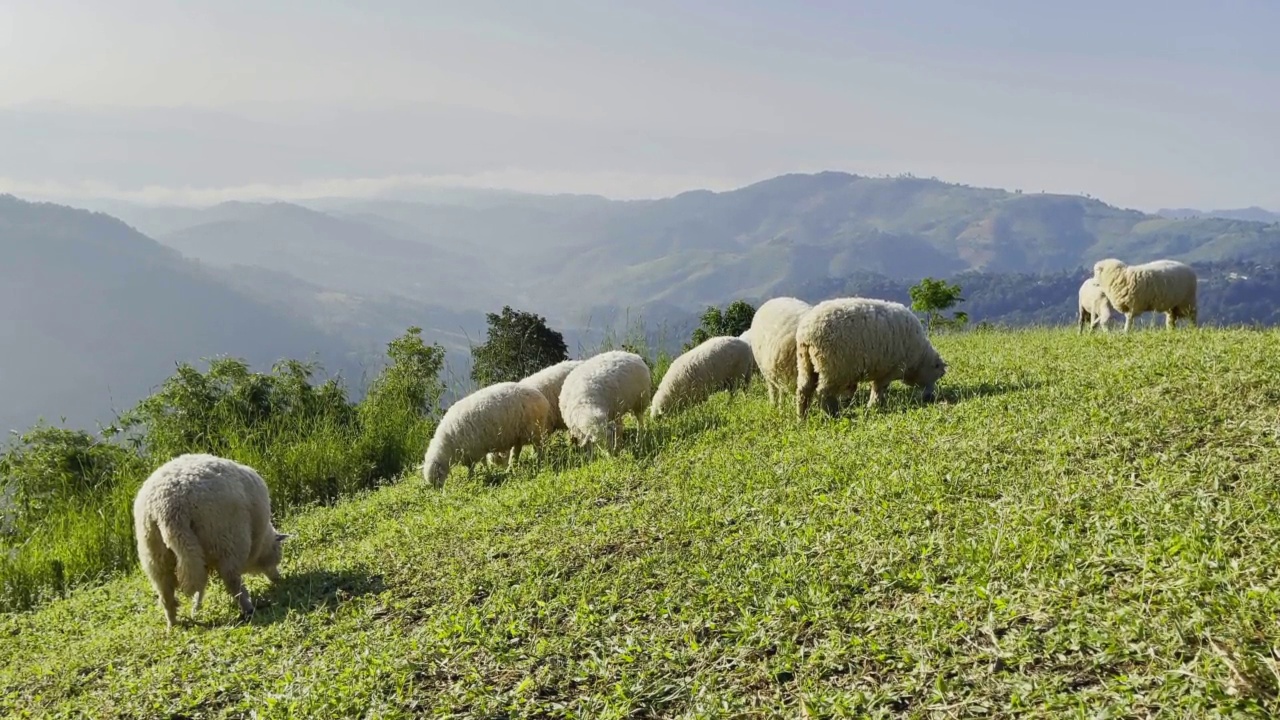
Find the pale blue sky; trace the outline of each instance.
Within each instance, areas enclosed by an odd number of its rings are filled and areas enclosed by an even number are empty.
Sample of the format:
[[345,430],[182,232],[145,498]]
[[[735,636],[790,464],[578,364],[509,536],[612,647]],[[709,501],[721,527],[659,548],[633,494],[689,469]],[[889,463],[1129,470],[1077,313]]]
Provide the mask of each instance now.
[[726,189],[784,172],[835,169],[867,174],[907,172],[973,184],[1090,194],[1129,207],[1280,205],[1280,0],[1062,2],[921,0],[896,2],[721,0],[374,2],[220,0],[216,2],[9,0],[0,9],[0,189],[211,201],[235,196],[355,193],[404,184],[491,184],[527,190],[590,192],[623,197],[665,195],[700,186]]

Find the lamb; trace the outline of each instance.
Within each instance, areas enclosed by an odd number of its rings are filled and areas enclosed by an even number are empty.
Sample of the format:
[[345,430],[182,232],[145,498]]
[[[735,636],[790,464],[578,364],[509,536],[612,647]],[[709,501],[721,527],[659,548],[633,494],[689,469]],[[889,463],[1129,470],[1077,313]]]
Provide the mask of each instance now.
[[280,581],[278,566],[282,558],[282,542],[290,536],[276,531],[271,520],[271,501],[266,483],[255,470],[238,462],[207,454],[182,454],[161,465],[142,484],[133,503],[134,529],[140,563],[158,596],[169,630],[176,624],[177,604],[175,590],[194,597],[192,616],[199,611],[210,569],[216,570],[228,592],[238,604],[242,621],[255,611],[241,576],[248,574],[263,574],[274,584]]
[[748,386],[755,364],[750,345],[738,337],[722,336],[711,338],[679,356],[669,367],[653,397],[649,412],[653,418],[702,402],[717,390],[726,389],[731,393]]
[[765,301],[755,313],[749,330],[751,347],[755,363],[758,367],[765,382],[770,403],[775,407],[779,407],[787,394],[794,393],[796,386],[795,330],[801,316],[812,308],[809,304],[792,297],[779,297]]
[[425,454],[423,472],[425,479],[437,488],[442,487],[452,465],[463,464],[468,467],[468,477],[474,476],[474,464],[485,458],[487,453],[511,451],[507,470],[513,470],[523,445],[532,445],[536,453],[549,428],[550,405],[543,393],[532,387],[514,382],[500,382],[477,391],[453,403],[441,420]]
[[868,408],[883,404],[889,384],[896,379],[923,388],[924,401],[933,401],[936,382],[945,375],[946,365],[932,345],[920,320],[903,304],[882,300],[853,297],[828,300],[815,306],[801,318],[796,330],[797,375],[798,379],[797,410],[801,420],[805,417],[816,392],[829,416],[838,413],[840,395],[852,395],[860,381],[869,380],[872,384]]
[[1094,327],[1100,326],[1105,333],[1109,330],[1107,324],[1111,318],[1112,312],[1111,307],[1104,292],[1096,280],[1090,276],[1083,282],[1078,291],[1078,332],[1082,335],[1087,323],[1091,333]]
[[1117,259],[1109,258],[1094,263],[1094,275],[1111,305],[1125,316],[1124,332],[1130,331],[1134,319],[1147,311],[1165,312],[1167,330],[1173,330],[1177,319],[1186,317],[1193,326],[1197,326],[1197,277],[1195,271],[1187,264],[1171,260],[1159,260],[1131,266]]
[[592,447],[602,440],[607,441],[608,450],[616,450],[622,415],[631,412],[641,426],[652,395],[652,381],[649,367],[638,354],[619,350],[601,353],[584,361],[570,372],[563,384],[559,400],[561,415],[571,435],[580,446]]
[[[523,378],[519,383],[536,389],[543,393],[550,406],[550,414],[547,433],[566,428],[559,410],[559,396],[564,380],[572,369],[581,364],[581,360],[565,360]],[[486,461],[491,465],[507,461],[506,452],[489,453]]]

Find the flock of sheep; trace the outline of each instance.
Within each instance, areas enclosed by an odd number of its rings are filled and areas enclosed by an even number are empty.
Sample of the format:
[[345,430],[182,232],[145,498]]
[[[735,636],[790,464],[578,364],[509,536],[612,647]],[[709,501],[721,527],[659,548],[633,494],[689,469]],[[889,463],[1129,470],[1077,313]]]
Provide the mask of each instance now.
[[[775,409],[794,394],[797,417],[805,418],[815,398],[830,416],[850,402],[860,382],[871,383],[869,407],[883,403],[888,385],[895,380],[920,388],[928,402],[947,369],[917,316],[901,303],[857,297],[832,299],[813,305],[783,296],[761,304],[748,330],[738,337],[713,337],[676,358],[653,393],[650,369],[641,356],[627,351],[606,351],[584,360],[563,361],[516,382],[502,382],[480,389],[454,403],[443,416],[426,451],[422,471],[426,480],[439,489],[453,465],[466,465],[470,475],[480,460],[514,467],[524,446],[533,446],[536,455],[549,434],[563,428],[579,446],[617,448],[623,417],[632,413],[639,424],[706,400],[715,391],[744,389],[758,368]],[[199,608],[210,568],[216,571],[245,618],[254,611],[241,576],[256,572],[277,583],[282,543],[289,536],[274,529],[267,485],[255,470],[234,461],[206,454],[185,454],[168,461],[148,477],[135,498],[133,511],[139,559],[156,592],[170,629],[176,622],[176,590],[194,598],[193,615]],[[1098,262],[1079,292],[1079,330],[1105,324],[1113,306],[1126,316],[1126,332],[1134,317],[1148,311],[1165,312],[1170,330],[1179,317],[1196,322],[1196,275],[1188,265],[1166,260],[1131,266],[1109,258]]]

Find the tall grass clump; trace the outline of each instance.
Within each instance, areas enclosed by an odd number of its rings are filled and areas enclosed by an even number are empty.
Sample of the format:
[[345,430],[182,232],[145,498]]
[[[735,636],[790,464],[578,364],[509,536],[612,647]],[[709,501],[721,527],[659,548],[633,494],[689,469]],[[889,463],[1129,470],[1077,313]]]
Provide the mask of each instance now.
[[205,372],[185,363],[155,393],[127,412],[99,438],[82,431],[41,425],[19,437],[0,458],[0,611],[26,610],[75,586],[89,583],[132,566],[136,559],[132,529],[132,500],[144,478],[159,465],[182,453],[210,453],[248,464],[260,472],[270,488],[275,516],[284,518],[303,505],[331,502],[344,495],[379,484],[398,475],[421,458],[434,428],[442,387],[443,348],[424,343],[416,327],[388,344],[388,362],[359,403],[351,402],[340,379],[313,382],[317,366],[289,359],[276,364],[269,373],[253,373],[244,361],[232,358],[214,358]]

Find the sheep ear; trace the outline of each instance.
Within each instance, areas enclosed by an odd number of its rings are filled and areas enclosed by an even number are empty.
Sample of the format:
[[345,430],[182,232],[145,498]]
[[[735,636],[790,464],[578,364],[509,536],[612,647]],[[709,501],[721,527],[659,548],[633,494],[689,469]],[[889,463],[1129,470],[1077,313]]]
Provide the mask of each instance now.
[[282,542],[288,538],[292,537],[292,534],[278,533],[277,532],[276,537],[277,542]]

